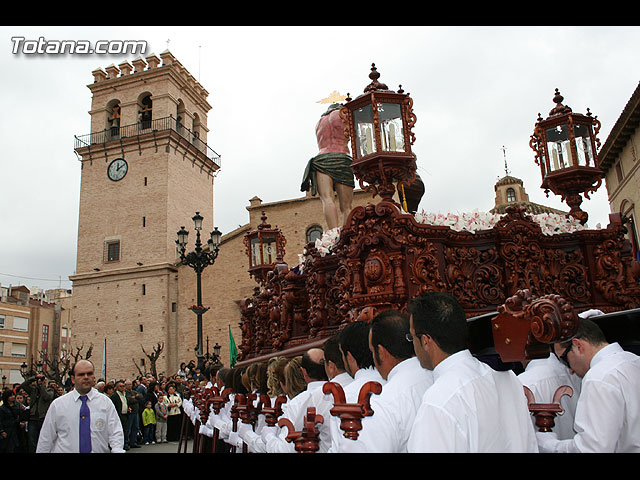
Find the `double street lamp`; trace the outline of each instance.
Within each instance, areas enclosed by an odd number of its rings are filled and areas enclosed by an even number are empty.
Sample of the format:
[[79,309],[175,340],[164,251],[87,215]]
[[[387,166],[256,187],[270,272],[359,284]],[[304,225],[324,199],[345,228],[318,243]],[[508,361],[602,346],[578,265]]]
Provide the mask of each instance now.
[[197,304],[190,308],[197,316],[197,344],[195,349],[199,368],[203,367],[204,360],[203,349],[202,326],[202,316],[210,307],[202,307],[202,298],[201,275],[203,270],[209,265],[213,265],[217,257],[222,234],[216,226],[210,234],[210,238],[207,241],[208,249],[204,249],[201,239],[200,231],[202,228],[203,218],[197,211],[193,219],[196,232],[195,250],[186,254],[186,246],[188,242],[188,232],[183,225],[177,233],[177,238],[176,242],[180,256],[180,263],[189,266],[196,272],[197,282]]

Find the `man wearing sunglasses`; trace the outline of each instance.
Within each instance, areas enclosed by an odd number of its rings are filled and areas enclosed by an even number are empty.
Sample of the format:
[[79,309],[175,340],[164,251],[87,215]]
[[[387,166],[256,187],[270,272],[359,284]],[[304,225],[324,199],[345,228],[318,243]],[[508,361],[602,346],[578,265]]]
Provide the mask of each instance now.
[[623,349],[618,343],[608,343],[600,327],[592,319],[584,318],[580,322],[576,335],[570,341],[554,344],[554,351],[559,360],[564,363],[582,379],[580,397],[577,403],[574,426],[576,434],[572,439],[560,440],[554,432],[538,432],[536,435],[541,452],[592,453],[613,453],[640,452],[640,357]]
[[[573,392],[572,396],[562,396],[561,405],[564,411],[561,415],[556,416],[553,430],[561,440],[573,438],[576,433],[574,429],[575,412],[581,389],[581,378],[567,364],[565,356],[562,360],[550,351],[549,357],[523,361],[526,370],[518,375],[518,379],[531,390],[537,403],[552,403],[555,392],[562,386],[566,385],[572,388]],[[581,319],[604,314],[601,310],[591,309],[578,314]],[[532,416],[532,423],[536,423],[536,418]],[[565,354],[571,350],[567,349]]]

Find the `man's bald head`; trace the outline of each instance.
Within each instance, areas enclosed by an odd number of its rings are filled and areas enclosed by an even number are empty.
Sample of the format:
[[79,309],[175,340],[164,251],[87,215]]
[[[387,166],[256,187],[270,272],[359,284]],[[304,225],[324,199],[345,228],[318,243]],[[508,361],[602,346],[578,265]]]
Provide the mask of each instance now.
[[305,371],[309,381],[316,381],[327,380],[326,372],[324,368],[324,351],[319,348],[312,348],[305,352],[302,358],[301,365],[304,370]]

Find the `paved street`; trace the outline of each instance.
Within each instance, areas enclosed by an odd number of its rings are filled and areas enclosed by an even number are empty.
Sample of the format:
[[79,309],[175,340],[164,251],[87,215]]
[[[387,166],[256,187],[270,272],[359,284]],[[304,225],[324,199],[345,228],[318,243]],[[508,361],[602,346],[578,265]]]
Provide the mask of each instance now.
[[[178,453],[178,441],[174,442],[171,442],[159,444],[141,445],[141,448],[134,448],[127,451],[126,453]],[[192,450],[192,443],[189,439],[187,446],[186,452],[191,454]],[[184,443],[182,446],[181,453],[185,450]]]

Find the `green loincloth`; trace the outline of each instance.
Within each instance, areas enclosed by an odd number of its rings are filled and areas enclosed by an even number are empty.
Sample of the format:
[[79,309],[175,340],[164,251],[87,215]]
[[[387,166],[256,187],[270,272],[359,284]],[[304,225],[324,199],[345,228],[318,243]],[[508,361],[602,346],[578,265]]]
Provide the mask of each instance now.
[[317,187],[316,172],[320,172],[330,176],[335,183],[340,183],[354,188],[355,186],[353,171],[351,167],[352,161],[351,156],[345,153],[328,153],[318,155],[310,159],[305,169],[301,186],[301,191],[307,191],[310,189],[313,196],[317,195]]

